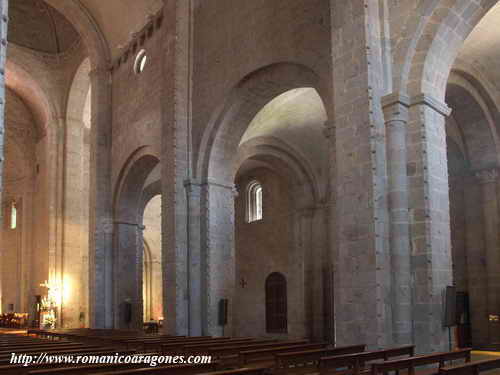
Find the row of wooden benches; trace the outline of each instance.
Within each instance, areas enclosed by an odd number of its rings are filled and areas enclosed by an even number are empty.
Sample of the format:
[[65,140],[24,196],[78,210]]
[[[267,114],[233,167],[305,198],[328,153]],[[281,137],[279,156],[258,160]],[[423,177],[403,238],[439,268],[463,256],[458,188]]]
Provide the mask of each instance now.
[[[392,371],[406,370],[412,375],[417,367],[437,365],[442,374],[457,374],[476,373],[500,366],[499,360],[493,360],[470,363],[470,349],[419,356],[414,356],[414,346],[409,346],[384,350],[366,352],[364,345],[335,348],[328,347],[325,343],[309,343],[305,340],[280,342],[272,340],[253,340],[249,338],[234,339],[228,338],[158,336],[154,337],[134,337],[117,335],[111,338],[110,342],[119,342],[127,346],[132,342],[140,342],[143,346],[150,340],[159,342],[164,354],[175,352],[211,355],[218,360],[209,366],[186,366],[141,369],[128,368],[112,374],[119,375],[145,374],[154,373],[182,373],[198,373],[202,371],[214,370],[219,367],[229,365],[228,359],[238,358],[236,363],[240,366],[259,365],[252,369],[233,369],[223,373],[260,373],[269,372],[285,374],[315,372],[322,374],[335,373],[339,370],[348,368],[351,374],[360,374],[367,371],[366,363],[377,361],[384,361],[371,364],[370,371],[374,374],[385,374]],[[87,371],[102,369],[111,369],[111,367],[80,366],[79,368],[54,369],[49,373],[53,375],[67,373],[89,373]],[[466,363],[452,367],[445,367],[446,362],[463,359]],[[30,372],[37,375],[47,374],[42,370]],[[112,370],[120,370],[118,366]]]

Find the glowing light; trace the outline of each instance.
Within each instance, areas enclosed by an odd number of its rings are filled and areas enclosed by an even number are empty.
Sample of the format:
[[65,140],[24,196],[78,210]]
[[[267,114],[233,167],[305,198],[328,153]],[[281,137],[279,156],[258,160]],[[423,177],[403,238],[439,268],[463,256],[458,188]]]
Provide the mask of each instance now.
[[14,200],[11,204],[11,213],[10,228],[12,229],[16,229],[17,227],[17,212],[16,203]]

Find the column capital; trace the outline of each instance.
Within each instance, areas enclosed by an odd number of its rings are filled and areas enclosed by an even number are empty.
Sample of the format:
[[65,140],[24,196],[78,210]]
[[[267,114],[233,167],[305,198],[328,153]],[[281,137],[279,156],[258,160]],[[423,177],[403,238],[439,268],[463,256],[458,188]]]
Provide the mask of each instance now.
[[108,83],[111,83],[111,77],[112,77],[111,73],[111,69],[107,67],[98,66],[91,69],[88,75],[91,80],[94,79],[108,79]]
[[444,102],[426,93],[421,93],[411,98],[410,103],[410,107],[418,105],[424,105],[429,107],[447,118],[451,113],[451,108]]
[[100,225],[103,230],[104,233],[108,234],[112,234],[113,232],[113,220],[110,218],[102,218],[100,221]]
[[212,187],[221,188],[227,190],[231,190],[234,196],[237,197],[238,195],[238,191],[236,185],[233,184],[227,185],[213,181],[208,180],[202,185],[204,185],[208,187]]
[[116,225],[120,225],[136,227],[137,229],[142,231],[146,228],[144,225],[136,223],[121,221],[114,221],[115,226]]
[[395,92],[385,96],[381,98],[381,103],[385,118],[385,123],[391,123],[395,121],[406,122],[408,121],[408,109],[410,106],[410,98],[406,95],[399,92]]
[[401,105],[406,107],[410,107],[410,103],[411,103],[409,96],[405,94],[398,92],[393,92],[393,93],[386,95],[381,98],[381,102],[382,106],[384,109],[395,105]]
[[189,194],[195,194],[200,195],[201,193],[202,184],[199,181],[191,179],[185,179],[183,182],[183,184],[186,190]]
[[325,121],[323,125],[324,125],[323,134],[326,138],[331,139],[329,138],[334,138],[335,134],[335,122],[330,120],[326,120],[328,121]]
[[498,180],[499,174],[498,168],[488,168],[490,169],[485,169],[478,171],[475,172],[475,176],[481,185],[482,184],[487,184],[494,183]]
[[313,207],[304,207],[302,208],[298,208],[297,211],[301,217],[305,218],[309,218],[308,219],[313,217],[315,213],[315,208]]

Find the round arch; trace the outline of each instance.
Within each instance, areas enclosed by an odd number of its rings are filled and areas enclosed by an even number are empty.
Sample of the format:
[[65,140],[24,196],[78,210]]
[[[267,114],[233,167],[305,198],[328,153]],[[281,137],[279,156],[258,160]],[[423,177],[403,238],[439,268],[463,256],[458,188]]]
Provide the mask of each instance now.
[[114,216],[113,277],[113,312],[115,328],[141,329],[143,321],[143,228],[141,220],[142,214],[141,210],[143,200],[142,196],[145,183],[149,175],[159,162],[159,158],[152,153],[150,147],[145,146],[138,149],[131,155],[120,173],[115,192],[113,208]]
[[303,200],[298,205],[304,208],[313,206],[319,199],[321,189],[312,169],[308,164],[306,160],[299,155],[278,139],[273,137],[257,137],[246,142],[240,145],[238,151],[237,158],[234,164],[233,182],[236,178],[244,162],[248,160],[256,160],[267,165],[271,169],[275,171],[290,182],[294,186],[301,188]]
[[287,91],[298,88],[309,87],[316,89],[323,101],[327,97],[318,75],[311,69],[303,65],[291,63],[277,63],[259,69],[245,76],[235,88],[228,94],[224,103],[214,111],[203,136],[198,162],[196,167],[197,175],[203,180],[216,180],[220,183],[232,185],[233,158],[243,135],[254,117],[266,104],[279,95]]
[[499,164],[500,159],[499,142],[497,132],[491,116],[481,97],[477,96],[470,86],[466,82],[456,79],[449,82],[447,88],[446,101],[452,109],[452,116],[454,121],[459,129],[460,134],[473,170],[478,170],[486,168],[494,167]]
[[[396,79],[402,92],[408,92],[411,97],[424,93],[432,93],[437,100],[444,100],[449,75],[456,57],[466,38],[486,14],[498,1],[480,0],[475,3],[452,2],[445,0],[430,0],[422,3],[424,16],[416,28],[412,38],[408,39],[399,53],[402,60],[400,74]],[[465,26],[456,29],[457,23]],[[464,4],[471,8],[464,11]]]

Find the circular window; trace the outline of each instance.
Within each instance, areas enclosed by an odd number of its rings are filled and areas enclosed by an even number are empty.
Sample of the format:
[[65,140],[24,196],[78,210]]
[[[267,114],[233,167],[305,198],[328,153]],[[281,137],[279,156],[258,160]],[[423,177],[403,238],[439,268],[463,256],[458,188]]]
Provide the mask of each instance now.
[[145,68],[147,61],[147,57],[146,52],[143,48],[143,50],[139,51],[137,55],[136,56],[134,66],[134,71],[137,75],[143,72]]

